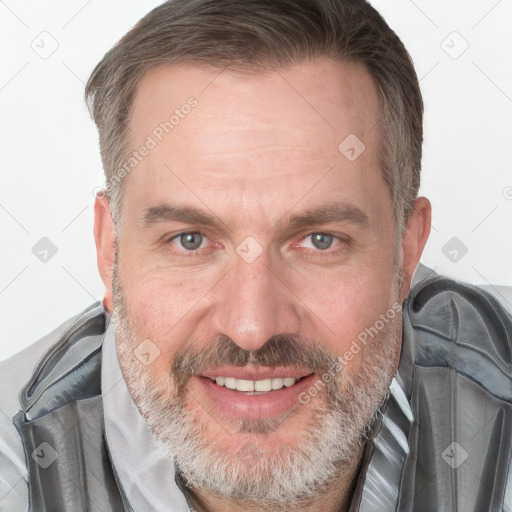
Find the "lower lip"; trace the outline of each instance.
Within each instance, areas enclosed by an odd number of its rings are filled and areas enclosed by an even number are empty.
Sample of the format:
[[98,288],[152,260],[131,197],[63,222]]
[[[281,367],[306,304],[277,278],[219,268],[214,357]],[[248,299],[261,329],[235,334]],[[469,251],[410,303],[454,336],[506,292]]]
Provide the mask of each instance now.
[[205,377],[191,376],[194,381],[198,383],[200,389],[222,414],[228,417],[251,419],[261,419],[273,417],[287,412],[300,404],[299,399],[299,395],[309,388],[313,383],[316,377],[315,373],[303,378],[290,387],[284,387],[280,389],[261,394],[249,394],[230,389],[223,386],[219,386],[210,379]]

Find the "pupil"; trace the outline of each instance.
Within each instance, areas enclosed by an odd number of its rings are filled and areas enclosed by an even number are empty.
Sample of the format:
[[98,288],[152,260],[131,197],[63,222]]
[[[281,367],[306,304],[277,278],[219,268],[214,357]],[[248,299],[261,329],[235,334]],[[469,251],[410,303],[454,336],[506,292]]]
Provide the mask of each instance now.
[[319,249],[327,249],[332,245],[333,237],[330,235],[323,234],[321,233],[317,233],[319,234],[314,234],[312,237],[312,242],[315,247]]
[[183,247],[189,250],[193,250],[199,248],[202,242],[202,235],[199,233],[189,233],[181,235],[180,240]]

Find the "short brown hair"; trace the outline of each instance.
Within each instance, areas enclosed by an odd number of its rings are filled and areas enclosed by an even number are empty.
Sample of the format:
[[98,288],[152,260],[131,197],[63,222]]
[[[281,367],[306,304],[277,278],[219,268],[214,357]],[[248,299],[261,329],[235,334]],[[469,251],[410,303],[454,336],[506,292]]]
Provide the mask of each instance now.
[[420,185],[423,103],[417,77],[410,57],[401,41],[375,9],[364,0],[169,0],[146,15],[107,53],[91,74],[85,90],[86,101],[99,131],[100,150],[108,187],[107,192],[115,221],[119,213],[123,182],[116,173],[126,159],[128,151],[128,124],[134,96],[141,77],[151,68],[164,63],[190,62],[205,63],[220,67],[233,66],[240,69],[274,69],[321,56],[362,63],[371,75],[377,87],[381,109],[381,171],[391,193],[395,214],[395,221],[400,233],[405,221],[409,216]]

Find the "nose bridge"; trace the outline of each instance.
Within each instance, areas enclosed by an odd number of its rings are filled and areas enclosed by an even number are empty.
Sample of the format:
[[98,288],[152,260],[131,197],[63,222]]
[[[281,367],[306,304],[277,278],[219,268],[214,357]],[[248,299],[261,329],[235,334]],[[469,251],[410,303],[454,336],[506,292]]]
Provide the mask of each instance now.
[[237,257],[233,268],[223,281],[216,294],[212,319],[214,328],[217,333],[227,335],[244,350],[256,350],[265,344],[268,339],[274,335],[286,332],[295,332],[298,328],[298,319],[293,302],[286,292],[286,288],[276,276],[267,257],[262,255],[254,261],[249,263],[241,257]]

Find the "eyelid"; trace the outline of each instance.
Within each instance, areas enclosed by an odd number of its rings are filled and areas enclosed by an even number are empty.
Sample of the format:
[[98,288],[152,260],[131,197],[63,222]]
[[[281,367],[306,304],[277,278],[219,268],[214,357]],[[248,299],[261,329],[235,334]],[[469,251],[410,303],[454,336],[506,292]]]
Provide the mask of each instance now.
[[317,230],[311,231],[305,235],[300,237],[299,241],[292,243],[293,247],[296,247],[307,238],[313,235],[320,234],[333,237],[334,240],[338,241],[338,243],[324,250],[316,248],[308,247],[303,248],[307,251],[310,251],[321,254],[325,254],[334,253],[339,250],[340,246],[346,246],[351,243],[351,238],[346,235],[332,233],[328,231]]
[[310,237],[314,235],[321,235],[331,237],[334,239],[332,240],[340,240],[340,237],[332,233],[321,231],[313,231],[304,236],[301,240],[305,240],[305,239]]
[[[171,243],[174,245],[173,241],[177,239],[184,235],[191,234],[198,234],[202,236],[205,240],[211,241],[209,237],[203,231],[199,230],[188,230],[164,237],[165,243]],[[177,250],[182,253],[190,253],[188,254],[198,253],[201,249],[205,249],[208,247],[201,247],[197,249],[193,250],[180,249],[178,246]]]

